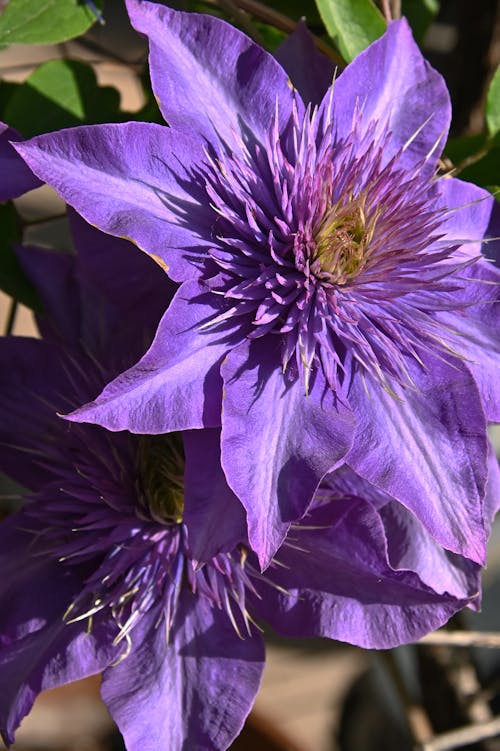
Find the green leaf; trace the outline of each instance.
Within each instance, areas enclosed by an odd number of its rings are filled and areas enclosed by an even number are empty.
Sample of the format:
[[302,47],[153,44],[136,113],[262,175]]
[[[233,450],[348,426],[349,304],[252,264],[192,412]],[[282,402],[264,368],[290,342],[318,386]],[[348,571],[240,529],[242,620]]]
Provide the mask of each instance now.
[[15,128],[26,138],[53,130],[82,124],[115,121],[120,119],[119,111],[120,97],[118,91],[112,87],[99,87],[93,68],[81,62],[72,60],[51,60],[37,68],[21,86],[10,97],[4,112],[5,121]]
[[493,138],[484,133],[477,134],[470,136],[466,136],[450,140],[445,149],[445,156],[449,158],[455,167],[459,168],[459,178],[489,189],[489,185],[497,185],[500,172],[500,132]]
[[445,155],[456,165],[477,154],[485,148],[487,140],[485,134],[482,133],[473,135],[463,136],[449,140],[445,148]]
[[286,39],[287,35],[279,30],[267,24],[263,24],[258,22],[254,22],[254,25],[258,31],[265,47],[268,51],[274,52],[279,45]]
[[487,187],[497,183],[500,172],[500,147],[493,147],[483,157],[461,171],[459,175],[460,179],[478,184],[482,187]]
[[[0,16],[0,44],[24,43],[37,44],[52,44],[62,42],[84,33],[97,19],[89,6],[82,0],[10,0]],[[100,8],[100,3],[96,1],[96,6]]]
[[487,126],[489,134],[493,137],[500,132],[500,65],[494,75],[489,88],[487,97],[485,113]]
[[20,84],[6,81],[4,80],[0,80],[0,120],[5,121],[4,111],[9,100],[13,94],[20,86]]
[[371,0],[316,0],[319,11],[328,32],[336,44],[340,52],[346,61],[350,61],[384,33],[386,26],[384,18]]
[[20,302],[35,310],[40,310],[41,306],[38,296],[33,286],[26,276],[14,252],[13,245],[20,243],[21,239],[21,233],[16,212],[12,203],[0,204],[0,289]]
[[440,4],[439,0],[402,0],[402,15],[406,17],[418,42],[422,41],[426,31],[439,10]]

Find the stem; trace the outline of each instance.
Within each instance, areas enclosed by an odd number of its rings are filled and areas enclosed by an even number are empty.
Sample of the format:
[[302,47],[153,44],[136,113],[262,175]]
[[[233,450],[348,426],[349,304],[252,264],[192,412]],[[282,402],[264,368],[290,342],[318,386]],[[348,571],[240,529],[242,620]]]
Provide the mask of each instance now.
[[477,632],[453,631],[442,629],[428,634],[419,640],[419,644],[444,646],[455,647],[477,647],[500,648],[500,633],[496,632]]
[[381,0],[381,4],[384,15],[387,22],[390,22],[392,19],[392,13],[390,4],[390,0]]
[[238,22],[244,31],[259,44],[263,47],[263,41],[261,36],[250,20],[247,14],[232,0],[217,0],[217,4]]
[[[298,24],[287,16],[273,9],[266,6],[257,0],[233,0],[234,4],[241,9],[254,16],[260,20],[286,33],[290,34],[297,28]],[[337,66],[342,69],[346,66],[346,62],[336,51],[317,36],[311,34],[316,48],[335,62]],[[218,0],[204,0],[207,4],[214,5],[218,4]]]
[[495,723],[500,718],[494,718],[490,705],[481,684],[473,658],[472,647],[483,646],[500,647],[499,633],[467,631],[463,616],[460,612],[452,618],[448,627],[428,635],[419,642],[420,670],[421,681],[433,681],[426,688],[426,704],[431,718],[438,731],[435,737],[420,745],[420,751],[446,751],[474,743],[474,747],[486,751],[499,751],[500,743],[493,738],[500,733],[500,727],[496,728]]
[[8,315],[5,327],[5,336],[9,336],[12,334],[18,309],[18,302],[15,298],[11,298]]
[[420,751],[449,751],[483,740],[495,737],[500,734],[500,717],[497,717],[487,722],[467,726],[437,735],[430,741],[422,743],[420,747]]
[[457,175],[467,167],[472,165],[479,161],[488,154],[491,145],[488,141],[479,151],[474,154],[470,155],[464,159],[457,165],[455,167],[453,171],[453,176]]
[[421,747],[429,739],[433,737],[433,729],[424,707],[413,699],[408,690],[395,659],[392,651],[381,650],[380,654],[391,677],[400,699],[405,709],[407,724],[414,743]]
[[[103,62],[104,60],[111,61],[119,65],[123,65],[131,69],[135,72],[140,72],[142,68],[147,55],[141,54],[141,57],[136,61],[131,61],[124,58],[113,51],[105,48],[91,39],[81,37],[71,42],[76,42],[77,44],[90,51],[102,55],[102,59],[98,59],[94,61],[89,61],[95,64]],[[65,56],[71,56],[66,54],[66,49],[65,52]]]
[[393,19],[397,19],[401,18],[402,13],[401,0],[392,0],[392,15]]

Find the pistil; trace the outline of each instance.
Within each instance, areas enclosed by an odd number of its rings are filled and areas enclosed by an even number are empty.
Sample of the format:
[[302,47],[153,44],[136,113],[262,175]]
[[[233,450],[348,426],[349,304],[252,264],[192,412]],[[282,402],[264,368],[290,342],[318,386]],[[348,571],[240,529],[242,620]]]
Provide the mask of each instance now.
[[333,205],[328,211],[319,228],[315,233],[315,242],[314,259],[319,265],[318,276],[323,280],[339,285],[345,285],[356,276],[365,268],[369,255],[369,244],[373,236],[376,219],[368,220],[365,212],[366,196],[362,194],[354,199],[351,195],[348,201]]

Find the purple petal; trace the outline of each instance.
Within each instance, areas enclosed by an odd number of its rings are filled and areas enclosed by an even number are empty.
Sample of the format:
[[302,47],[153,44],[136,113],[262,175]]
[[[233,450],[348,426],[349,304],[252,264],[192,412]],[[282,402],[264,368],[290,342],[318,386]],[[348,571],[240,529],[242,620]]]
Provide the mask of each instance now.
[[0,174],[2,178],[0,182],[0,202],[15,198],[26,192],[38,187],[42,184],[34,175],[9,142],[22,140],[20,135],[14,130],[9,128],[5,123],[0,122]]
[[127,6],[133,27],[148,36],[150,43],[150,66],[152,83],[164,117],[172,127],[199,134],[215,145],[222,140],[231,146],[239,140],[241,132],[249,128],[259,140],[264,141],[277,106],[282,129],[291,114],[293,97],[286,74],[273,57],[241,32],[223,21],[210,15],[176,12],[159,4],[133,0],[128,0]]
[[[500,271],[489,262],[483,261],[468,267],[461,272],[460,277],[466,280],[461,289],[454,292],[454,299],[465,305],[465,315],[444,312],[437,314],[438,319],[451,331],[456,333],[456,346],[458,351],[468,359],[467,365],[472,373],[479,389],[488,421],[500,422],[500,391],[498,384],[500,361],[500,295],[499,291]],[[445,226],[448,239],[461,245],[458,252],[473,257],[480,254],[482,237],[487,235],[493,213],[496,207],[493,197],[478,186],[448,177],[437,182],[445,203],[453,210]],[[487,257],[491,245],[485,242],[483,251]]]
[[[460,253],[472,257],[479,255],[481,250],[481,243],[487,232],[495,202],[493,196],[482,188],[471,183],[465,182],[455,178],[444,177],[435,182],[444,205],[448,210],[448,216],[441,222],[440,232],[446,233],[443,239],[451,245],[457,243]],[[485,249],[487,253],[488,246],[486,244]]]
[[75,257],[69,254],[56,252],[44,248],[27,246],[17,246],[16,252],[24,271],[37,290],[42,302],[43,313],[37,316],[37,323],[44,339],[57,340],[62,339],[66,342],[76,344],[81,338],[82,333],[81,324],[81,305],[80,292],[75,274]]
[[24,487],[29,480],[29,489],[35,490],[51,481],[54,472],[50,462],[60,459],[59,443],[66,432],[63,421],[58,420],[56,411],[71,409],[72,403],[67,396],[73,394],[73,384],[61,364],[61,353],[55,346],[43,341],[20,337],[0,339],[0,468]]
[[[43,556],[35,545],[36,541],[29,530],[32,524],[22,509],[0,522],[0,565],[2,572],[2,578],[0,584],[0,644],[2,648],[45,626],[52,616],[52,612],[58,612],[66,601],[77,591],[78,584],[69,576],[60,575],[57,564]],[[58,582],[59,586],[47,586],[47,582]],[[32,581],[42,583],[42,588],[33,585]],[[28,591],[30,596],[25,596]]]
[[[144,353],[151,341],[163,307],[162,298],[150,283],[147,272],[142,279],[143,285],[137,284],[135,288],[147,290],[151,295],[140,310],[131,307],[133,302],[138,303],[142,293],[122,294],[120,302],[117,293],[114,298],[105,296],[106,274],[99,276],[102,290],[94,284],[94,279],[81,272],[80,257],[36,247],[18,246],[16,252],[26,274],[35,286],[43,304],[43,311],[37,315],[37,324],[44,340],[60,344],[77,359],[85,361],[89,369],[88,355],[106,366],[106,376],[108,380],[136,362]],[[141,258],[155,269],[163,282],[162,288],[170,291],[173,285],[165,274],[142,253]],[[110,243],[122,243],[131,247],[133,253],[140,253],[134,246],[94,230],[96,235],[109,239]],[[103,385],[102,374],[93,385],[94,391]],[[94,396],[90,387],[79,398]],[[125,264],[119,264],[122,272]]]
[[30,710],[36,697],[41,691],[98,673],[113,659],[115,648],[111,647],[112,638],[102,624],[95,622],[91,631],[87,634],[87,624],[65,624],[62,616],[82,585],[68,570],[34,550],[33,536],[17,529],[17,525],[25,522],[22,513],[0,524],[1,563],[3,582],[0,592],[0,666],[2,689],[0,700],[0,730],[7,744],[13,743],[15,731],[22,719]]
[[410,362],[409,370],[416,387],[415,391],[407,390],[395,398],[368,378],[354,377],[349,397],[357,422],[357,440],[346,462],[360,475],[394,497],[413,513],[441,546],[484,565],[486,538],[482,505],[486,476],[486,460],[487,448],[485,419],[476,385],[466,368],[457,364],[449,365],[434,358],[426,364],[426,371]]
[[[335,83],[333,99],[333,111],[339,137],[347,137],[355,124],[362,135],[372,122],[376,123],[375,133],[381,133],[386,127],[392,131],[391,141],[386,146],[388,158],[401,148],[424,126],[402,155],[402,163],[410,169],[430,152],[439,139],[444,146],[451,118],[451,107],[448,92],[444,80],[424,59],[413,38],[408,23],[404,19],[390,23],[387,32],[364,51],[348,66]],[[427,165],[429,172],[433,172],[442,147],[437,149]]]
[[183,436],[186,462],[185,466],[184,491],[185,502],[184,519],[189,535],[189,546],[192,557],[198,561],[206,562],[222,551],[231,551],[241,542],[246,539],[246,521],[243,507],[228,485],[221,466],[220,449],[220,429],[185,431]]
[[284,544],[277,556],[278,562],[289,568],[273,567],[272,580],[289,593],[285,594],[269,588],[261,588],[260,614],[280,633],[289,636],[325,636],[369,648],[389,648],[412,641],[442,625],[477,594],[477,575],[471,576],[465,599],[458,599],[447,593],[438,594],[420,580],[419,576],[411,571],[394,570],[387,558],[386,533],[379,514],[367,502],[338,498],[330,506],[308,516],[306,524],[319,529],[294,527],[293,544]]
[[214,221],[213,212],[207,205],[202,205],[204,194],[194,168],[204,160],[203,144],[187,135],[159,125],[143,123],[125,123],[74,128],[41,136],[16,146],[34,172],[54,187],[65,201],[76,208],[88,222],[111,234],[131,239],[163,266],[176,281],[196,276],[196,269],[189,260],[213,246],[210,229]]
[[45,627],[27,636],[18,643],[4,649],[0,653],[0,669],[2,673],[2,696],[0,702],[0,727],[7,746],[14,741],[14,734],[22,719],[29,713],[38,694],[45,690],[53,688],[100,673],[112,659],[112,649],[105,647],[105,640],[100,627],[94,626],[94,633],[88,634],[81,625],[66,625],[62,619],[63,611],[60,611],[57,618]]
[[500,268],[500,204],[498,201],[494,201],[490,217],[488,228],[485,237],[486,241],[483,248],[483,253],[485,257],[492,260],[497,268]]
[[318,51],[314,43],[312,34],[308,30],[304,21],[300,20],[296,28],[282,44],[275,50],[275,57],[288,74],[293,84],[299,92],[304,102],[319,106],[334,77],[335,67],[333,61]]
[[138,329],[155,328],[172,299],[177,288],[155,262],[130,242],[101,232],[85,222],[76,212],[69,210],[69,217],[73,240],[78,254],[78,267],[80,275],[106,298],[120,314],[125,321],[132,323]]
[[500,296],[499,292],[500,278],[500,271],[487,262],[478,262],[462,272],[462,276],[470,280],[464,287],[460,299],[475,306],[467,308],[465,317],[443,313],[439,314],[439,320],[457,335],[456,341],[462,355],[467,358],[466,364],[473,376],[480,393],[487,420],[491,422],[500,422],[500,393],[499,384],[500,362]]
[[488,522],[493,523],[494,518],[500,507],[500,470],[499,463],[493,447],[489,442],[488,451],[488,480],[486,486],[484,506],[485,506],[485,515]]
[[152,618],[143,618],[142,624],[149,620],[149,634],[141,624],[132,633],[133,646],[130,655],[115,667],[108,668],[103,675],[102,696],[123,735],[128,751],[157,751],[161,749],[196,749],[207,751],[211,749],[226,749],[241,729],[258,690],[264,661],[264,648],[260,635],[241,640],[232,629],[225,612],[208,606],[204,601],[185,592],[180,604],[171,642],[167,647],[164,628],[152,628]]
[[440,547],[414,516],[399,503],[391,501],[379,511],[386,531],[389,564],[396,570],[412,571],[417,574],[422,583],[434,590],[438,594],[448,594],[463,600],[480,591],[481,586],[479,566],[467,559],[449,552]]
[[[81,345],[99,361],[106,364],[108,379],[116,368],[116,374],[137,361],[144,353],[150,343],[161,316],[175,293],[176,286],[155,263],[131,243],[103,233],[87,224],[79,215],[71,210],[69,215],[73,239],[78,253],[77,257],[66,253],[57,253],[43,248],[19,246],[16,251],[25,272],[36,288],[43,302],[43,313],[37,316],[37,323],[44,339],[59,342],[76,352]],[[123,278],[127,281],[126,294],[123,288]]]
[[260,342],[241,345],[229,354],[222,368],[225,392],[223,404],[222,463],[229,484],[239,497],[247,512],[250,545],[257,553],[262,567],[266,566],[281,543],[291,523],[304,514],[322,477],[341,463],[353,443],[354,421],[351,411],[340,403],[326,386],[318,372],[310,394],[306,397],[303,384],[299,380],[287,385],[281,369],[279,349],[273,352],[267,340],[264,347]]
[[155,434],[204,427],[217,427],[220,423],[222,382],[219,371],[221,362],[229,347],[228,341],[219,332],[199,331],[199,325],[214,313],[214,295],[204,292],[204,288],[196,282],[186,282],[180,288],[160,324],[151,348],[137,364],[110,383],[95,401],[72,413],[68,418],[78,422],[94,422],[114,431],[126,429],[136,433]]
[[[387,540],[387,563],[395,570],[403,570],[415,572],[422,582],[439,594],[447,593],[459,599],[467,598],[474,590],[480,591],[479,567],[467,559],[453,554],[439,546],[413,514],[400,504],[352,471],[347,465],[343,466],[327,477],[325,483],[335,497],[357,498],[368,504],[379,513],[384,527]],[[305,523],[309,525],[311,516],[318,517],[321,512],[314,503],[309,516]],[[491,488],[493,494],[495,482]]]

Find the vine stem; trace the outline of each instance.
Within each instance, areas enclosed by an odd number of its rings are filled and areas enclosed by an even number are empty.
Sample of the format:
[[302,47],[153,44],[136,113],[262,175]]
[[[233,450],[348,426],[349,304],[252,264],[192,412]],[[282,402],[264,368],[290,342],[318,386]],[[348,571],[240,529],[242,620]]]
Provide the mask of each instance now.
[[[298,23],[287,16],[272,8],[268,7],[257,0],[233,0],[232,4],[236,5],[239,9],[246,12],[284,32],[290,34],[297,28]],[[312,34],[313,41],[317,49],[334,61],[339,68],[343,69],[346,65],[346,61],[331,47],[316,35]],[[203,0],[210,5],[218,5],[220,0]]]
[[419,640],[418,644],[457,647],[477,647],[500,648],[500,633],[496,632],[486,632],[451,630],[441,629],[428,634]]
[[450,751],[473,743],[492,738],[500,734],[500,717],[496,717],[489,721],[466,726],[447,732],[437,735],[431,740],[420,744],[419,751]]
[[390,22],[392,19],[392,12],[390,2],[390,0],[381,0],[381,4],[384,15],[387,22]]
[[453,175],[457,175],[466,168],[480,161],[483,157],[487,155],[491,145],[488,141],[480,150],[475,153],[464,158],[459,164],[455,166],[453,171]]
[[392,0],[392,17],[393,19],[397,19],[401,18],[402,12],[402,5],[401,0]]
[[217,0],[217,4],[237,21],[241,26],[245,32],[259,44],[263,47],[263,41],[260,34],[250,20],[246,12],[245,12],[232,0]]
[[389,650],[381,650],[379,653],[392,680],[400,700],[404,708],[408,728],[414,743],[419,749],[423,749],[423,744],[433,737],[433,728],[429,718],[423,706],[412,697],[401,674],[393,652]]
[[18,302],[15,298],[11,298],[5,329],[4,336],[10,336],[13,332],[14,327],[18,309]]

